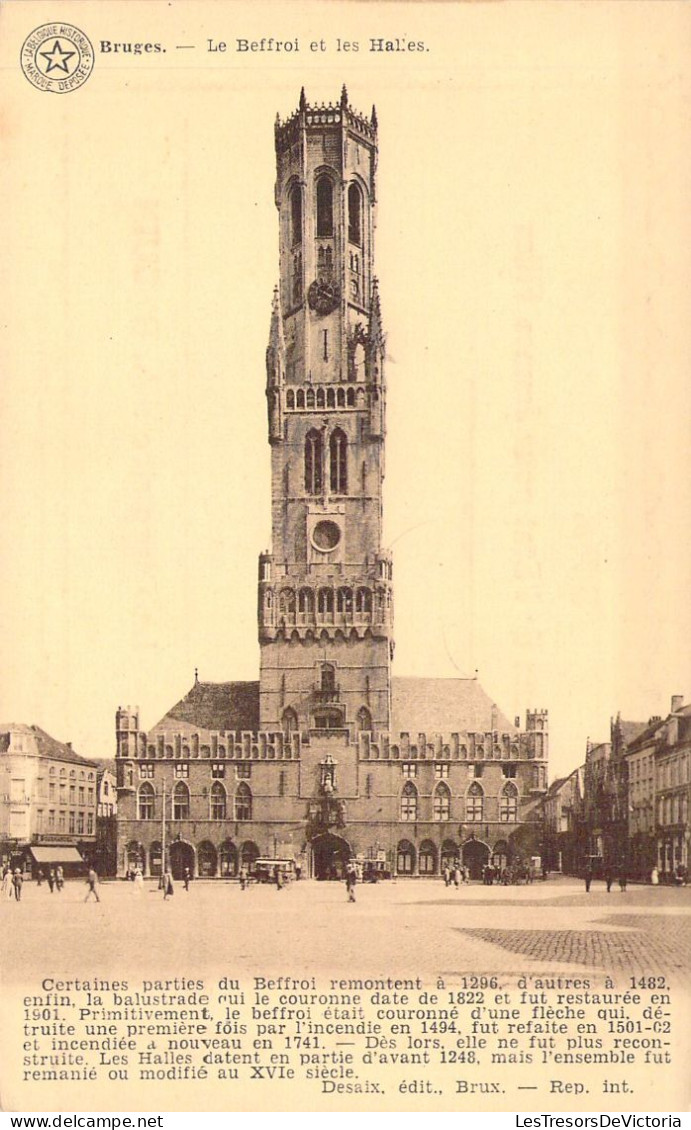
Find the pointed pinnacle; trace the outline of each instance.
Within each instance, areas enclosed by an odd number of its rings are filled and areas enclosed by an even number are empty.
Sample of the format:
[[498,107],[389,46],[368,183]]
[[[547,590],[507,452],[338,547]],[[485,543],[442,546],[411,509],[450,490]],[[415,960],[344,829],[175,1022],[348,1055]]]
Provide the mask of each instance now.
[[348,101],[348,96],[346,84],[344,83],[342,87],[341,96],[341,107],[343,108],[347,107]]
[[306,108],[306,99],[304,86],[303,86],[300,93],[299,106],[300,111],[304,111]]
[[376,107],[373,103],[371,117],[372,126],[376,130],[378,125],[378,121]]

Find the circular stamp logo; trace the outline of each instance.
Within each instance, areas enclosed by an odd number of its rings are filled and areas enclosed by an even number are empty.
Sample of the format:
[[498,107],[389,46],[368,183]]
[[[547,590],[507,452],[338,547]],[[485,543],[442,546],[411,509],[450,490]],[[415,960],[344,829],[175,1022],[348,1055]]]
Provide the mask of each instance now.
[[20,58],[22,69],[28,80],[39,90],[57,93],[68,93],[78,88],[88,79],[94,65],[94,50],[86,34],[73,25],[58,22],[40,26],[27,37],[22,47]]

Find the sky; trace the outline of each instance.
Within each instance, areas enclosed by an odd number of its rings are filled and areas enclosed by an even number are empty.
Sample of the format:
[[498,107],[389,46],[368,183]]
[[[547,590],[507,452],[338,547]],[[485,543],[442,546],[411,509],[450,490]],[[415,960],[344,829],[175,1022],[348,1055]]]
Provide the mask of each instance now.
[[[264,353],[279,255],[274,183],[273,121],[294,111],[303,83],[309,102],[337,100],[345,80],[353,107],[379,116],[378,210],[375,254],[387,340],[388,422],[384,538],[394,553],[396,675],[477,676],[509,718],[535,706],[549,709],[552,778],[584,761],[586,740],[607,740],[611,715],[640,720],[667,713],[671,694],[691,695],[691,398],[690,239],[689,74],[683,51],[689,28],[689,9],[670,2],[651,24],[648,6],[562,4],[470,5],[336,5],[257,6],[251,27],[234,5],[110,6],[107,25],[94,4],[74,11],[91,39],[159,39],[171,48],[161,58],[100,56],[87,85],[65,98],[40,94],[13,69],[0,139],[2,215],[0,446],[3,670],[0,719],[37,724],[87,757],[113,757],[116,706],[137,703],[147,729],[200,678],[212,681],[257,678],[256,555],[269,544],[269,450],[266,433]],[[236,36],[300,38],[298,55],[232,52]],[[5,10],[5,52],[36,26],[37,5]],[[404,36],[430,49],[384,57],[366,50],[369,36]],[[226,38],[228,54],[207,52],[207,37]],[[361,43],[357,54],[336,51],[338,37]],[[195,51],[176,54],[177,42],[194,42]],[[327,51],[308,49],[323,36]]]

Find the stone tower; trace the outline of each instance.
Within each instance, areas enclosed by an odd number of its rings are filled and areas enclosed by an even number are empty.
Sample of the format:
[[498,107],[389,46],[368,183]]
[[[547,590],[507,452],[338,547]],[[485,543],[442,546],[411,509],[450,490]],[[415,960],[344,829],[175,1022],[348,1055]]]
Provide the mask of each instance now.
[[302,90],[297,112],[275,126],[276,175],[275,198],[279,219],[279,284],[275,290],[266,360],[269,443],[271,447],[272,546],[259,560],[260,724],[261,730],[346,730],[350,732],[387,730],[391,719],[390,667],[393,650],[392,565],[381,545],[385,423],[384,345],[377,283],[373,270],[376,189],[377,123],[375,110],[369,118],[352,111],[344,86],[339,104],[310,107]]

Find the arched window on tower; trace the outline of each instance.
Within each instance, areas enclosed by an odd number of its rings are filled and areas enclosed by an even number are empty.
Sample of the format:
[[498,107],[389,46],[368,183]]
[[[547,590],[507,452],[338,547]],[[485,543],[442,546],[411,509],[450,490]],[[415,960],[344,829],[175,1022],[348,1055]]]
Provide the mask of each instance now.
[[501,822],[516,822],[518,815],[518,791],[516,786],[511,782],[507,782],[504,786],[500,798],[500,809],[499,814]]
[[354,183],[348,188],[348,241],[360,246],[362,242],[362,195],[358,185]]
[[235,796],[235,817],[236,821],[250,821],[252,818],[252,794],[250,788],[246,783],[242,782],[238,786]]
[[481,822],[483,818],[484,804],[484,793],[482,788],[477,782],[473,782],[468,789],[466,800],[466,820],[469,822]]
[[145,783],[140,786],[138,794],[138,811],[137,816],[139,820],[154,820],[154,806],[155,796],[153,786],[149,783]]
[[302,253],[298,250],[293,257],[292,299],[293,303],[299,303],[302,295]]
[[331,237],[333,233],[333,188],[331,180],[327,175],[323,175],[318,178],[316,191],[317,203],[317,238]]
[[339,427],[332,432],[330,439],[330,482],[332,494],[346,494],[348,489],[347,482],[347,440],[345,434]]
[[319,494],[322,490],[322,435],[315,429],[311,429],[307,434],[305,441],[305,489],[308,494]]
[[290,199],[291,246],[295,246],[302,243],[302,190],[300,186],[296,184],[291,188]]
[[283,712],[282,717],[282,727],[284,735],[288,736],[293,733],[297,732],[298,726],[298,718],[295,710],[291,707],[287,707]]
[[413,822],[417,820],[418,796],[415,786],[411,781],[407,781],[403,787],[401,794],[400,811],[400,817],[401,821]]
[[225,789],[221,782],[215,781],[212,785],[210,791],[210,820],[226,820],[226,794]]
[[448,821],[450,818],[450,793],[448,788],[444,783],[440,783],[435,790],[433,801],[433,813],[435,821]]
[[326,663],[321,666],[320,689],[324,700],[334,698],[336,694],[336,676],[335,667],[331,664]]
[[369,709],[363,706],[358,710],[357,717],[357,729],[359,733],[368,733],[372,731],[372,718]]
[[185,820],[189,819],[190,809],[190,798],[188,786],[183,782],[178,782],[175,786],[173,792],[173,812],[172,816],[173,820]]

